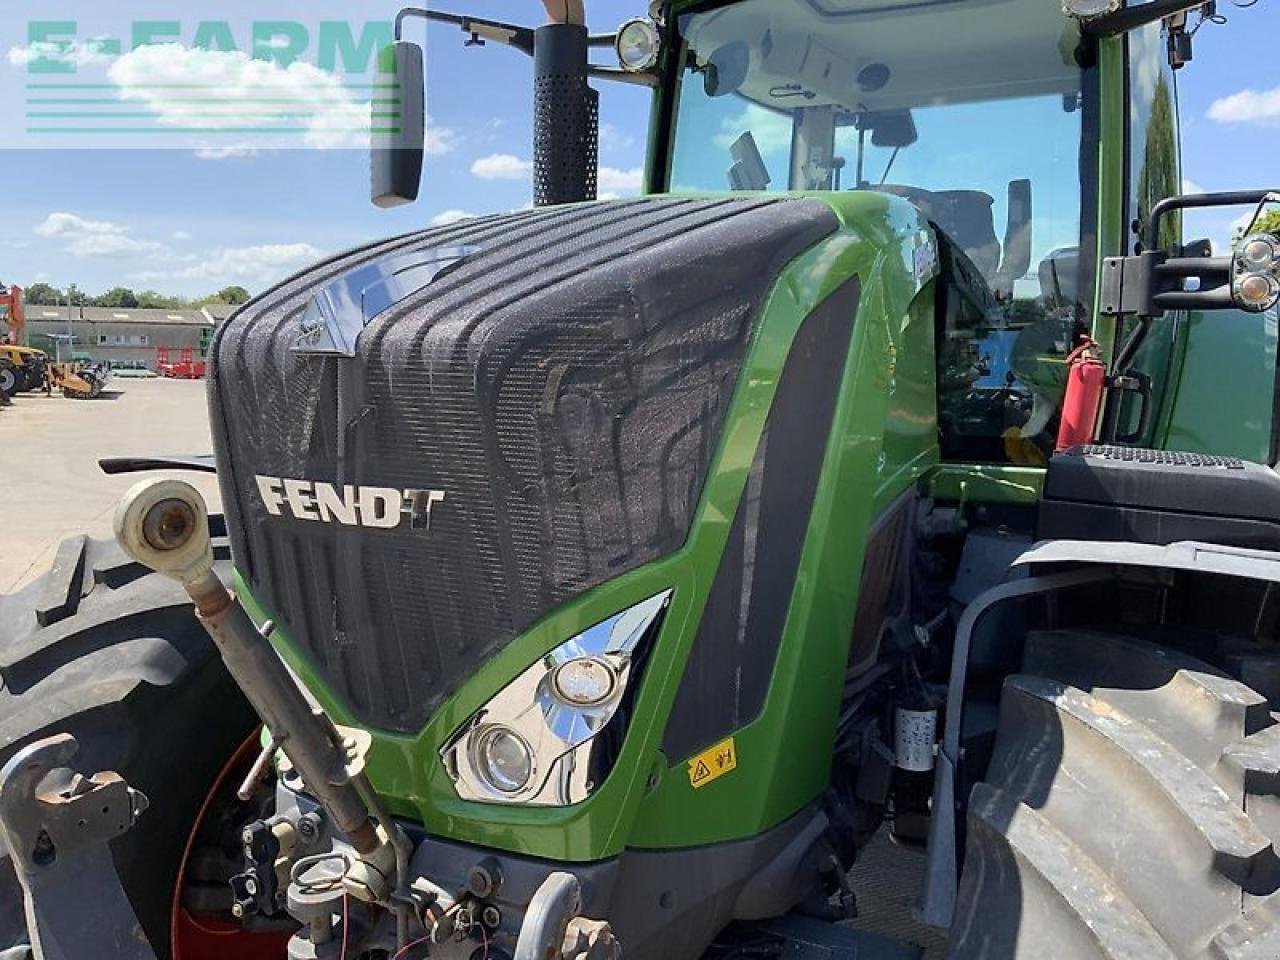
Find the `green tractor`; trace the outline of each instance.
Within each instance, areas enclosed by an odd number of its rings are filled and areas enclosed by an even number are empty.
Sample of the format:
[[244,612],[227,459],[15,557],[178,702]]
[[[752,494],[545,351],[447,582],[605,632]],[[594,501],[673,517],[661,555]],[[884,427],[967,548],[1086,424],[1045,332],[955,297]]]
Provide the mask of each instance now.
[[[1180,236],[1183,209],[1276,202],[1267,191],[1180,197],[1174,77],[1209,6],[1197,0],[998,0],[662,2],[609,37],[589,34],[579,4],[553,2],[553,23],[536,29],[419,9],[401,13],[392,58],[407,114],[374,152],[373,199],[384,206],[415,198],[423,160],[422,51],[399,36],[414,17],[443,22],[534,58],[536,208],[409,234],[333,257],[256,299],[221,327],[209,357],[215,460],[117,461],[110,469],[216,469],[226,516],[210,516],[194,487],[167,477],[144,479],[119,506],[116,543],[70,539],[45,577],[0,603],[0,829],[10,853],[0,911],[1,957],[528,960],[887,960],[891,957],[1256,960],[1280,956],[1280,510],[1275,349],[1280,239],[1252,230],[1227,254]],[[646,197],[594,203],[599,105],[591,80],[642,83],[654,91]],[[590,51],[616,45],[620,66],[592,64]]]

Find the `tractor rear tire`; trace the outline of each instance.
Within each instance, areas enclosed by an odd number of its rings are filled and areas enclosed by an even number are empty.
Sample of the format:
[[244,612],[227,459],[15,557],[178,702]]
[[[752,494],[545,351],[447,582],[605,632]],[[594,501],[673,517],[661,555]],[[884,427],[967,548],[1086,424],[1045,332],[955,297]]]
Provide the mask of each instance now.
[[1044,631],[1029,636],[1021,673],[1005,680],[995,751],[984,781],[974,788],[969,802],[966,854],[950,953],[952,960],[1275,960],[1280,954],[1280,865],[1273,842],[1280,838],[1280,729],[1263,695],[1199,660],[1129,636],[1083,631]]
[[[58,732],[73,732],[81,746],[75,762],[83,771],[115,770],[150,799],[150,806],[132,829],[111,844],[116,868],[154,952],[161,959],[170,957],[170,924],[173,893],[184,849],[202,803],[223,766],[254,729],[258,721],[225,670],[210,639],[194,617],[189,599],[179,585],[132,562],[114,543],[79,536],[62,543],[51,570],[22,591],[0,599],[0,764],[8,760],[20,747]],[[7,857],[0,861],[0,951],[26,941],[20,890]],[[219,517],[211,521],[220,573],[229,573],[229,550]]]

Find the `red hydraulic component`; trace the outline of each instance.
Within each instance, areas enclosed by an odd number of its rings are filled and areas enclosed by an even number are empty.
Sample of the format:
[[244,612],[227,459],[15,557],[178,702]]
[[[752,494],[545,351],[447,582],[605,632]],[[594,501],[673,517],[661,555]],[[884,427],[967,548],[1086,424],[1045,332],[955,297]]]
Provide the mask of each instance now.
[[1055,450],[1059,452],[1075,446],[1088,444],[1094,441],[1106,380],[1106,367],[1100,358],[1098,344],[1090,338],[1085,338],[1084,343],[1067,357],[1068,379],[1062,408],[1059,432]]

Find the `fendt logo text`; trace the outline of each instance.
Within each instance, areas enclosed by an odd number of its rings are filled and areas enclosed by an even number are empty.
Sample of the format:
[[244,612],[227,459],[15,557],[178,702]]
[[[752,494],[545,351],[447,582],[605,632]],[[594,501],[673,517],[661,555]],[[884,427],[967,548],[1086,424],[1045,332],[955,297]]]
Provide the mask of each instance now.
[[298,520],[382,529],[395,529],[407,522],[412,529],[430,530],[432,510],[446,499],[446,492],[441,490],[407,489],[345,485],[339,487],[322,482],[257,475],[255,479],[264,506],[272,516],[290,516]]

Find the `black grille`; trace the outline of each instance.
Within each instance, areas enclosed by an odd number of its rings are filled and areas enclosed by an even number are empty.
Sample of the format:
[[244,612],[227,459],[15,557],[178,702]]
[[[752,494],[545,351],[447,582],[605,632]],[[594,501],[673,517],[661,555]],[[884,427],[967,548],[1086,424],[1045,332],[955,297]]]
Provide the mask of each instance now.
[[856,277],[835,290],[804,322],[792,344],[729,536],[668,721],[662,748],[670,762],[680,762],[758,718],[770,687],[826,451],[861,291]]
[[[415,731],[457,686],[514,636],[564,600],[680,547],[691,523],[759,308],[783,265],[835,228],[834,215],[819,202],[645,200],[542,210],[480,220],[405,237],[341,257],[293,280],[241,311],[219,334],[211,374],[220,474],[238,568],[360,721],[389,729]],[[355,358],[303,356],[292,351],[311,292],[360,265],[408,251],[463,244],[480,250],[367,327]],[[433,511],[430,529],[371,530],[267,515],[254,475],[369,486],[444,490],[447,499]]]
[[1203,468],[1221,468],[1239,470],[1244,469],[1244,461],[1235,457],[1207,454],[1102,445],[1086,445],[1066,451],[1070,454],[1130,463]]

